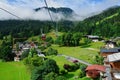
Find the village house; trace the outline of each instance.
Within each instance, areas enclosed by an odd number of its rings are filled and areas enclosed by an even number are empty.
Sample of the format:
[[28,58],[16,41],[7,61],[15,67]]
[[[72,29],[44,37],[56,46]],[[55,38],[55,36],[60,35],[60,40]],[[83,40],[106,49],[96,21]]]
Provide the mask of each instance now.
[[110,66],[109,65],[109,64],[107,56],[112,54],[120,52],[119,46],[118,48],[108,48],[110,49],[105,48],[101,48],[100,50],[100,54],[104,59],[103,63],[104,61],[104,65]]
[[101,72],[103,75],[105,72],[105,68],[106,70],[105,66],[99,65],[91,65],[87,67],[86,70],[86,76],[92,78],[93,79],[99,77],[100,77]]
[[113,80],[120,80],[120,53],[113,53],[115,54],[108,55],[107,59],[108,57],[108,61],[111,67],[111,73],[113,77]]
[[112,41],[105,41],[105,48],[112,48],[116,47],[117,43],[116,45],[116,42]]
[[109,55],[112,54],[120,52],[120,47],[116,48],[108,48],[110,49],[106,48],[101,48],[100,51],[100,55],[105,58]]
[[84,36],[86,37],[94,42],[98,42],[100,38],[99,37],[99,36],[88,35]]

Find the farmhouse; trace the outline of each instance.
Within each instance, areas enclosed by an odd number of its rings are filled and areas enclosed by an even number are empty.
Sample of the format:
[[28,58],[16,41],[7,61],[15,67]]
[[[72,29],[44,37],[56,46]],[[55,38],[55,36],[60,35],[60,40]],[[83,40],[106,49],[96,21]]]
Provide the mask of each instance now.
[[108,61],[111,66],[111,72],[113,76],[113,79],[116,80],[120,80],[120,53],[113,53],[115,54],[108,55],[107,59],[108,57]]
[[117,45],[116,42],[112,41],[105,41],[105,48],[113,48]]
[[94,42],[100,41],[98,40],[100,39],[99,36],[87,35],[86,36],[87,38],[92,40]]
[[106,48],[101,48],[100,51],[100,55],[104,57],[105,59],[108,55],[120,52],[120,48],[119,47],[117,48],[108,48],[110,49]]
[[86,73],[87,77],[94,78],[92,79],[99,77],[100,75],[100,73],[105,73],[105,66],[99,65],[91,65],[86,68]]

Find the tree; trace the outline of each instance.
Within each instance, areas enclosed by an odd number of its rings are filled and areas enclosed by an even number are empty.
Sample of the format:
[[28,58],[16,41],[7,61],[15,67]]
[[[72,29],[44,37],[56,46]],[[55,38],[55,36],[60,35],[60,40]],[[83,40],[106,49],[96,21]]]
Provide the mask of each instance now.
[[45,74],[44,73],[44,68],[41,66],[34,68],[34,70],[32,72],[31,76],[31,80],[43,80],[43,76],[47,75]]
[[[53,75],[55,73],[55,74],[58,74],[59,73],[59,67],[57,65],[56,62],[53,60],[52,59],[48,59],[43,63],[44,64],[34,69],[32,73],[31,78],[32,80],[44,80],[45,76],[48,75],[49,76]],[[51,72],[53,72],[52,74]],[[50,74],[49,73],[50,73]],[[49,75],[48,74],[49,74]]]
[[95,62],[93,63],[98,64],[102,65],[103,63],[104,58],[102,56],[96,55],[95,58],[94,62],[95,60]]
[[52,37],[47,37],[45,41],[49,43],[53,43],[54,41]]
[[48,74],[47,74],[44,79],[45,80],[66,80],[66,78],[62,76],[60,76],[57,74],[53,72],[52,72]]
[[47,56],[52,55],[57,55],[58,53],[58,51],[52,48],[49,48],[47,52],[46,51],[46,55],[49,55]]
[[84,39],[84,43],[87,44],[91,43],[93,41],[91,39],[85,38]]
[[79,42],[82,36],[80,33],[74,33],[72,37],[74,46],[79,46]]
[[14,55],[14,53],[12,53],[12,48],[9,43],[10,42],[3,41],[1,46],[0,49],[0,59],[4,60],[5,61],[10,61],[14,60],[15,53]]
[[24,59],[24,64],[30,65],[36,67],[38,67],[42,65],[43,63],[43,58],[36,55],[32,56],[34,57],[28,57]]
[[37,67],[42,65],[43,63],[43,58],[36,55],[35,56],[31,58],[31,63],[33,66],[37,66]]
[[58,76],[57,75],[56,80],[66,80],[68,79],[63,76]]
[[46,75],[45,76],[44,80],[56,80],[57,74],[53,72],[51,72]]
[[59,68],[55,61],[51,59],[48,59],[48,61],[47,59],[43,65],[44,69],[45,67],[45,72],[49,73],[52,72],[59,73]]
[[58,36],[56,40],[55,39],[55,43],[60,45],[61,47],[63,45],[62,36]]

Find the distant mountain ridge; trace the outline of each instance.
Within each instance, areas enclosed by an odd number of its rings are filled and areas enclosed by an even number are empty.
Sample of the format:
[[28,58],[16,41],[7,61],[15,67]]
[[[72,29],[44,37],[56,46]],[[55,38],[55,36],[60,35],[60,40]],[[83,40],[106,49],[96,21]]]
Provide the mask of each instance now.
[[57,13],[61,12],[65,14],[71,14],[75,12],[71,9],[66,7],[62,7],[56,8],[52,7],[46,8],[48,7],[42,7],[40,8],[36,8],[35,11],[38,11],[42,9],[46,9],[51,11],[55,13]]
[[[61,7],[57,8],[51,7],[47,8],[49,7],[41,7],[34,9],[36,12],[44,10],[49,10],[51,12],[57,14],[55,13],[63,15],[62,16],[62,18],[60,19],[67,20],[74,19],[74,18],[79,16],[74,12],[75,11],[70,8],[65,7]],[[55,14],[54,16],[56,16]]]

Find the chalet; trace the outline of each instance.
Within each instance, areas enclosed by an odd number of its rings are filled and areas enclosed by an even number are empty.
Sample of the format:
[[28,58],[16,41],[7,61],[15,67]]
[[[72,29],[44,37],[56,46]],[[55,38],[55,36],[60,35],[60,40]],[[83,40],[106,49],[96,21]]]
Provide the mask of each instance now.
[[110,66],[111,64],[111,72],[114,80],[120,80],[120,53],[116,53],[114,54],[108,55],[108,58],[107,56]]
[[104,57],[105,59],[108,55],[120,52],[120,48],[119,47],[117,48],[108,48],[110,49],[106,48],[101,48],[100,51],[100,55]]
[[113,48],[117,45],[116,42],[112,41],[105,41],[105,48]]
[[86,76],[94,79],[95,78],[99,77],[101,72],[102,73],[104,74],[105,72],[105,68],[106,70],[105,66],[99,65],[91,65],[87,67],[86,70]]
[[94,42],[100,41],[98,40],[100,39],[99,36],[87,35],[86,36],[87,38],[92,40]]
[[110,64],[113,69],[117,69],[120,70],[120,53],[116,53],[114,54],[108,55],[108,57],[107,57]]

